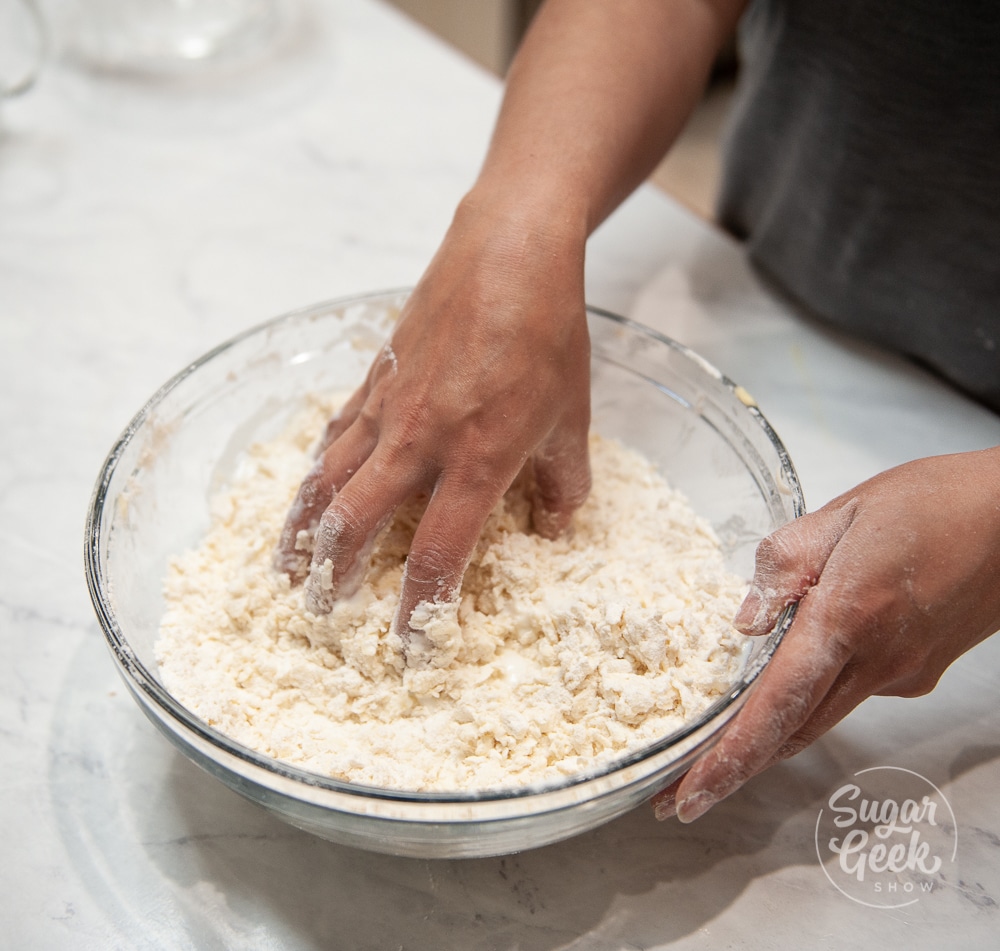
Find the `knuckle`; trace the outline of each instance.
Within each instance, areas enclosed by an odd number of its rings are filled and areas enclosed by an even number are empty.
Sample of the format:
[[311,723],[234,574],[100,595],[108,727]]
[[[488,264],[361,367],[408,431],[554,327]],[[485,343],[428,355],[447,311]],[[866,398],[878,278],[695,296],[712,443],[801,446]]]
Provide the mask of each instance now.
[[932,683],[926,683],[919,680],[907,682],[892,689],[889,693],[893,696],[905,699],[914,699],[925,696],[931,692],[936,685],[936,680]]
[[923,661],[911,658],[907,664],[905,657],[901,669],[897,668],[897,674],[891,687],[881,692],[904,698],[916,698],[930,694],[937,686],[943,671],[929,666]]
[[756,550],[756,567],[759,572],[770,573],[778,573],[786,570],[794,565],[799,551],[799,547],[794,537],[793,528],[794,522],[780,528],[760,541]]
[[341,495],[335,498],[319,518],[318,538],[326,540],[336,539],[339,546],[348,547],[355,541],[365,536],[365,520],[363,514],[350,499]]
[[451,483],[461,486],[462,492],[468,506],[480,508],[484,516],[514,481],[517,469],[512,469],[506,460],[492,455],[478,452],[473,448],[463,454],[462,458],[455,463]]
[[421,589],[422,595],[427,593],[422,589],[430,589],[433,595],[446,596],[455,588],[461,576],[466,559],[457,553],[456,549],[439,541],[411,550],[406,562],[406,580]]
[[329,494],[328,481],[322,463],[318,463],[310,470],[301,483],[298,493],[298,500],[302,507],[308,510],[316,507]]
[[874,626],[874,619],[868,615],[863,605],[847,601],[827,587],[812,587],[804,596],[802,602],[808,610],[813,629],[821,636],[825,652],[837,659],[845,660],[857,651],[859,643]]
[[372,480],[382,481],[393,473],[405,472],[419,475],[428,471],[433,457],[432,454],[419,438],[415,430],[402,429],[389,433],[381,433],[377,452],[371,458]]
[[362,438],[368,441],[374,441],[379,438],[381,429],[381,414],[379,405],[373,405],[371,400],[360,407],[348,426],[344,426],[344,433],[349,429],[356,429]]
[[895,691],[895,695],[902,698],[913,699],[928,695],[936,688],[939,678],[935,675],[933,676],[922,676],[908,682]]
[[326,426],[323,438],[320,445],[321,451],[324,451],[332,445],[349,427],[352,421],[344,418],[343,414],[338,414],[329,420]]

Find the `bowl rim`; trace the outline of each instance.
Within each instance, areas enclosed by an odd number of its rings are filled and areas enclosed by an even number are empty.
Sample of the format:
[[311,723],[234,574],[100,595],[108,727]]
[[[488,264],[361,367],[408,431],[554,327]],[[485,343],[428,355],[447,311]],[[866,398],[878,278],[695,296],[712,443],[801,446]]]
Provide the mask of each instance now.
[[[402,287],[328,299],[264,320],[227,339],[192,361],[162,384],[137,411],[113,445],[99,471],[88,506],[84,540],[84,568],[89,595],[108,646],[129,688],[141,691],[163,714],[207,743],[265,773],[317,789],[366,800],[433,805],[499,803],[559,793],[604,779],[663,753],[686,740],[726,713],[725,722],[755,683],[794,620],[797,604],[786,605],[761,648],[733,685],[695,719],[647,745],[556,780],[467,791],[438,790],[418,791],[353,783],[316,773],[258,752],[215,729],[177,701],[133,651],[104,589],[102,532],[111,482],[129,444],[163,400],[201,367],[250,338],[266,333],[278,325],[306,317],[317,318],[349,306],[398,299],[403,303],[413,287]],[[586,312],[669,347],[720,383],[744,407],[779,456],[781,478],[792,499],[793,519],[807,512],[799,479],[784,444],[762,412],[742,388],[690,347],[631,319],[587,303]]]

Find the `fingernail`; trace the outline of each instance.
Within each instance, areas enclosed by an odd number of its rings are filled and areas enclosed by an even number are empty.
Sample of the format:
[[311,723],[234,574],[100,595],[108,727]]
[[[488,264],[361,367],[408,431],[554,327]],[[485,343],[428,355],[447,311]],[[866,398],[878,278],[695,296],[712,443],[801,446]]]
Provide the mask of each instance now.
[[657,821],[664,821],[676,817],[676,802],[674,794],[667,794],[659,798],[654,805],[654,816]]
[[703,815],[716,804],[718,798],[710,792],[703,790],[682,799],[677,805],[676,814],[679,821],[686,824],[694,821]]
[[321,565],[313,563],[305,586],[305,602],[307,610],[316,615],[327,614],[331,612],[335,598],[335,593],[332,579],[333,563],[328,557]]
[[757,587],[751,587],[733,620],[733,625],[743,633],[750,633],[754,628],[762,611],[763,601],[760,591]]

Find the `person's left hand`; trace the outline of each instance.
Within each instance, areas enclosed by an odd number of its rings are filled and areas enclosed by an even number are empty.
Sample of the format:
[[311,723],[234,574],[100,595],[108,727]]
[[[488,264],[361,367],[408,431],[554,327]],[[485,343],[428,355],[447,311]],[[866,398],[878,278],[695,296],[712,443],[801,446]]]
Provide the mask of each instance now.
[[693,821],[756,774],[805,748],[871,695],[914,697],[930,692],[946,668],[963,653],[1000,629],[1000,447],[989,450],[922,459],[884,472],[811,514],[783,526],[759,545],[754,581],[733,623],[747,635],[766,635],[787,603],[799,602],[794,621],[747,701],[713,749],[682,778],[652,798],[657,819],[675,814],[683,822]]

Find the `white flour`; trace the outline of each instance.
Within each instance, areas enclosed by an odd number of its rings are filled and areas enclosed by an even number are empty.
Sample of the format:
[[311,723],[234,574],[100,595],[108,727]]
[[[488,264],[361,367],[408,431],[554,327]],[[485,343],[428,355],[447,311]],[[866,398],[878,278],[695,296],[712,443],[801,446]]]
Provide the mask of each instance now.
[[712,532],[641,456],[610,441],[592,436],[593,491],[567,536],[554,542],[528,532],[529,512],[523,493],[515,486],[492,513],[468,570],[457,607],[433,607],[420,623],[438,648],[433,667],[411,670],[402,664],[400,640],[391,633],[404,559],[420,510],[402,510],[377,543],[361,591],[322,617],[305,612],[302,590],[271,567],[272,553],[301,478],[312,464],[313,439],[323,431],[329,405],[304,410],[281,439],[252,447],[229,489],[213,500],[211,528],[199,547],[174,559],[165,582],[167,606],[156,650],[162,678],[179,701],[218,730],[271,757],[347,781],[412,790],[469,790],[558,779],[644,746],[691,720],[731,685],[740,671],[742,638],[729,624],[745,592],[744,581],[726,573]]

